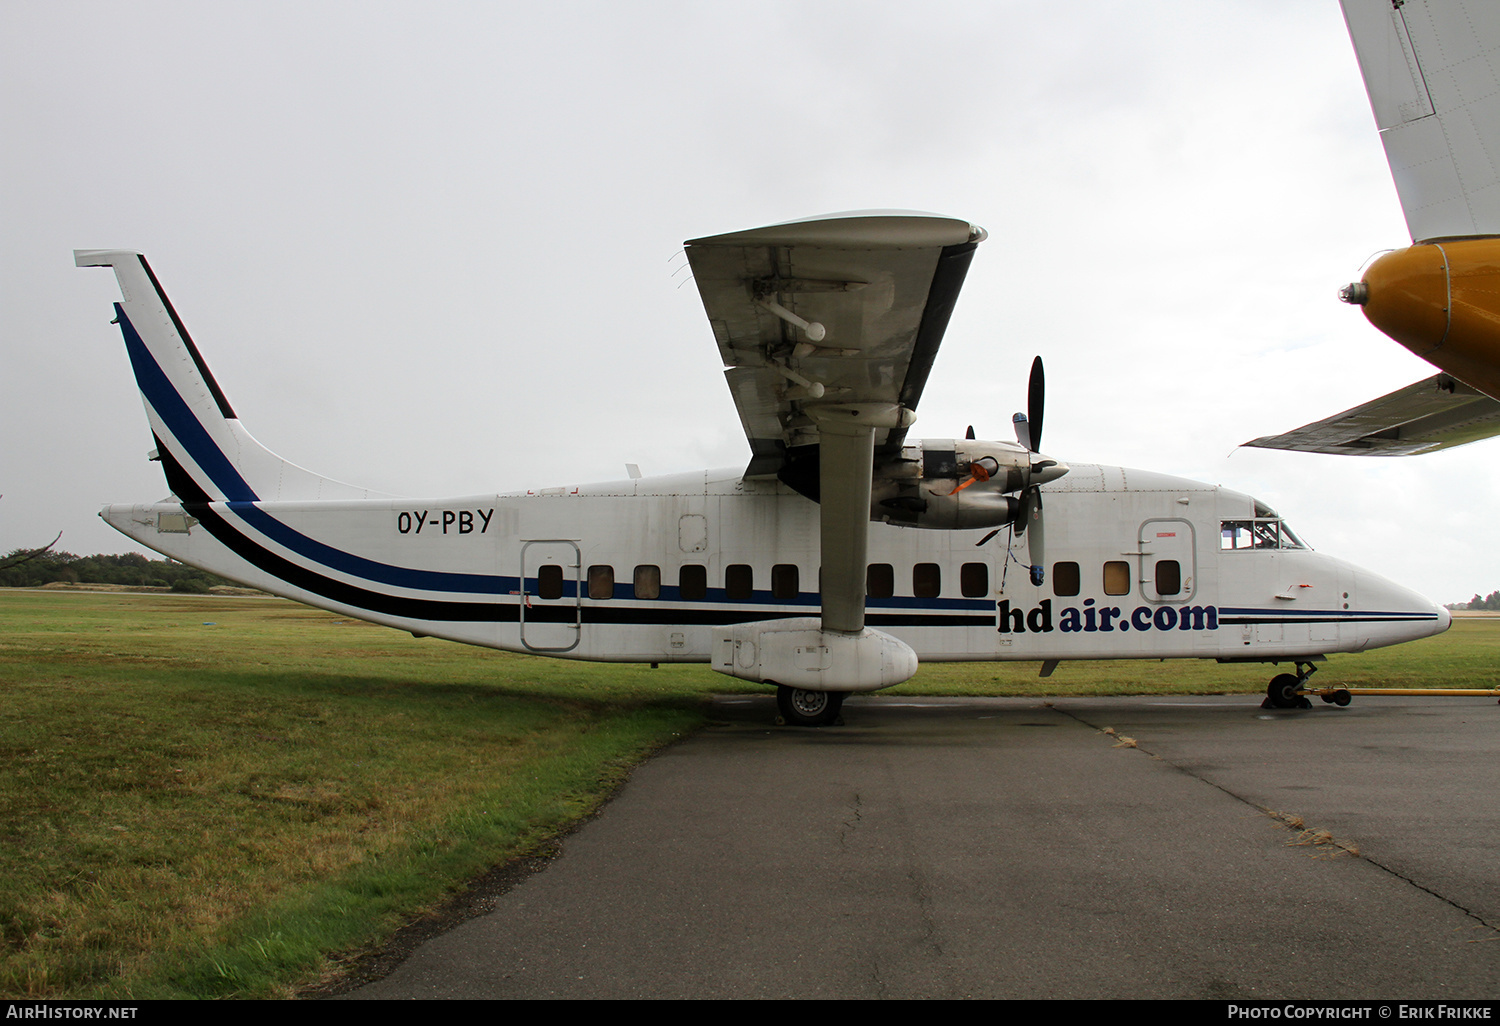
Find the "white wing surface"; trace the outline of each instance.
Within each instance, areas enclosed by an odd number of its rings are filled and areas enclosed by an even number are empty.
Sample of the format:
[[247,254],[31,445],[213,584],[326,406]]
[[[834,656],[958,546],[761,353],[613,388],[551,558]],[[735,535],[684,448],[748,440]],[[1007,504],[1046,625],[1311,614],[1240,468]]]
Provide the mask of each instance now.
[[[787,448],[819,443],[815,409],[880,404],[911,411],[917,404],[974,251],[986,233],[964,220],[909,212],[856,212],[788,223],[688,241],[685,249],[726,370],[726,377],[753,454],[749,475],[771,475],[781,468]],[[875,438],[877,452],[898,446],[903,427],[882,427]]]
[[1491,0],[1342,0],[1344,13],[1413,241],[1500,233],[1500,3]]

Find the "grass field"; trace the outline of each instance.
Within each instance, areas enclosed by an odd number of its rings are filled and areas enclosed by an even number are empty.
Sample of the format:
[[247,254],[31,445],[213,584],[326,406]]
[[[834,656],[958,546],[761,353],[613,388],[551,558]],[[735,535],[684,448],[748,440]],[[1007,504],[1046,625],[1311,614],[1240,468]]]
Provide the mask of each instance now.
[[[425,640],[270,598],[19,592],[0,592],[0,994],[12,997],[288,996],[335,973],[342,955],[364,951],[486,869],[534,849],[597,807],[642,758],[702,724],[702,700],[711,693],[758,690],[700,667],[649,667],[545,660]],[[1260,692],[1271,674],[1268,667],[1142,661],[1065,664],[1045,682],[1034,664],[930,664],[895,694],[1091,694]],[[1370,686],[1500,687],[1500,620],[1460,620],[1444,636],[1361,656],[1332,656],[1315,681]]]

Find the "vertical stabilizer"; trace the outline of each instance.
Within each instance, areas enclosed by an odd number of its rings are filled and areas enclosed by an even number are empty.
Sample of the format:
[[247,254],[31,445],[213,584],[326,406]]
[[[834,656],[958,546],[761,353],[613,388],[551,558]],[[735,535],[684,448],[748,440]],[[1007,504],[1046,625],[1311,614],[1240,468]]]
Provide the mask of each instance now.
[[243,427],[143,255],[135,252],[111,250],[76,250],[73,256],[78,267],[107,266],[114,269],[122,294],[122,302],[115,304],[116,314],[167,480],[174,494],[184,502],[360,498],[380,497],[375,493],[321,477],[284,460],[260,444]]

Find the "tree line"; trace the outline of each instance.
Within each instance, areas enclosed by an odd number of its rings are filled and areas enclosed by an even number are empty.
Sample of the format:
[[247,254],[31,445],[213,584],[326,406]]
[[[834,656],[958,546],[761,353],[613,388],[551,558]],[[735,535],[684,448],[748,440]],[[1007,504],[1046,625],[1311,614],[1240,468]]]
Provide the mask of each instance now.
[[169,559],[150,559],[138,553],[79,555],[63,551],[17,549],[0,558],[0,587],[36,587],[55,582],[87,584],[109,584],[142,587],[169,588],[175,592],[203,593],[215,586],[233,584],[217,576]]
[[1500,611],[1500,591],[1493,591],[1487,596],[1482,598],[1476,593],[1468,603],[1455,603],[1447,605],[1450,610],[1479,610]]

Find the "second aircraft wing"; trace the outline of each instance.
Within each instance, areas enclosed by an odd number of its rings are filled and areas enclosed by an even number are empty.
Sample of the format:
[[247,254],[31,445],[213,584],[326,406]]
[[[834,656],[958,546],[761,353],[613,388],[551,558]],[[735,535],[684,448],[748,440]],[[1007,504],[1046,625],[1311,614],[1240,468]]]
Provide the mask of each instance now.
[[1463,444],[1500,434],[1500,403],[1446,374],[1438,374],[1359,406],[1281,435],[1256,438],[1244,446],[1345,455],[1388,456],[1414,455]]

